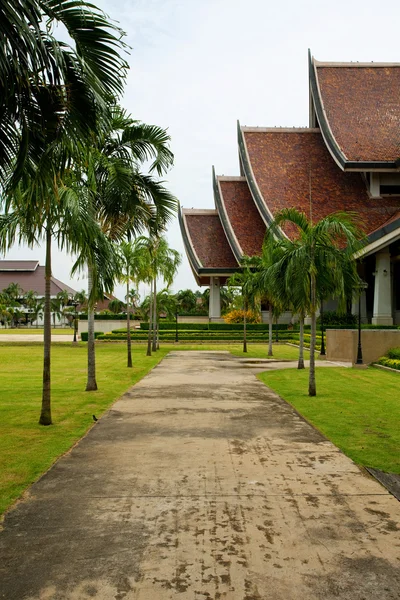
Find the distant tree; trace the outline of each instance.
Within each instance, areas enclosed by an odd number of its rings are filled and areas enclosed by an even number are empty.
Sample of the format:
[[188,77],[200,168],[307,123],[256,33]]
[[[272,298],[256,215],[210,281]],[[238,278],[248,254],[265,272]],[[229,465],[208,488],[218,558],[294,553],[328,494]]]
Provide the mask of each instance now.
[[116,298],[113,298],[109,303],[108,307],[110,312],[116,314],[122,313],[126,306],[123,301],[120,300]]
[[183,312],[190,312],[195,310],[197,306],[197,297],[195,293],[190,289],[181,290],[176,294],[176,298],[180,305],[180,310]]

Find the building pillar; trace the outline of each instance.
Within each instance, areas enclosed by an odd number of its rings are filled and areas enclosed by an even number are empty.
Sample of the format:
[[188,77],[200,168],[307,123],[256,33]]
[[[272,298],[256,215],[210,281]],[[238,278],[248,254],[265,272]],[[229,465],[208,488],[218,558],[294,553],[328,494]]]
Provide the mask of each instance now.
[[209,308],[209,320],[220,320],[221,316],[220,290],[220,281],[218,277],[210,277],[210,285]]
[[376,254],[375,282],[374,293],[374,299],[372,325],[393,325],[392,304],[391,277],[391,270],[390,253],[389,249],[386,249]]

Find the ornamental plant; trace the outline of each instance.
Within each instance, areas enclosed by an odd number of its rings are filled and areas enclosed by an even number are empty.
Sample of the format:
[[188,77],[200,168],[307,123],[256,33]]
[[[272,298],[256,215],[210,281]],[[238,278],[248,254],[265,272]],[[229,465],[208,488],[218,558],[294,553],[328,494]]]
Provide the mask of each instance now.
[[261,321],[260,315],[255,312],[251,310],[243,311],[245,310],[232,310],[223,317],[225,322],[230,324],[235,323],[244,323],[244,316],[246,316],[246,323],[260,323]]

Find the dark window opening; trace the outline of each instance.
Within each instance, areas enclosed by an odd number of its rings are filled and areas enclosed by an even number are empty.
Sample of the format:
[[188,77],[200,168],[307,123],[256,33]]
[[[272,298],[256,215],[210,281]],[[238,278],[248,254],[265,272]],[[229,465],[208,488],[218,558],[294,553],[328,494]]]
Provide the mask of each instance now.
[[400,195],[400,185],[380,185],[380,191],[381,195]]

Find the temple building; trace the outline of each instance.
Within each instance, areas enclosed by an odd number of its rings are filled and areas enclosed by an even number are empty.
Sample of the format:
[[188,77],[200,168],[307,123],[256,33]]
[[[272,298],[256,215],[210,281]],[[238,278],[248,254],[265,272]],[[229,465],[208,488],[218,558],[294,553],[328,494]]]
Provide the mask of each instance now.
[[[363,321],[378,325],[400,324],[400,64],[366,63],[324,63],[316,60],[309,54],[309,81],[310,103],[308,128],[283,128],[243,127],[238,122],[238,143],[240,176],[230,177],[212,175],[215,210],[181,209],[180,224],[186,252],[195,278],[199,286],[210,286],[210,319],[218,320],[220,316],[219,290],[233,272],[238,270],[242,256],[260,254],[266,229],[277,211],[290,206],[302,211],[315,221],[337,211],[351,211],[358,215],[368,239],[359,262],[359,272],[368,285],[362,299]],[[295,231],[287,230],[283,235],[296,235]]]

